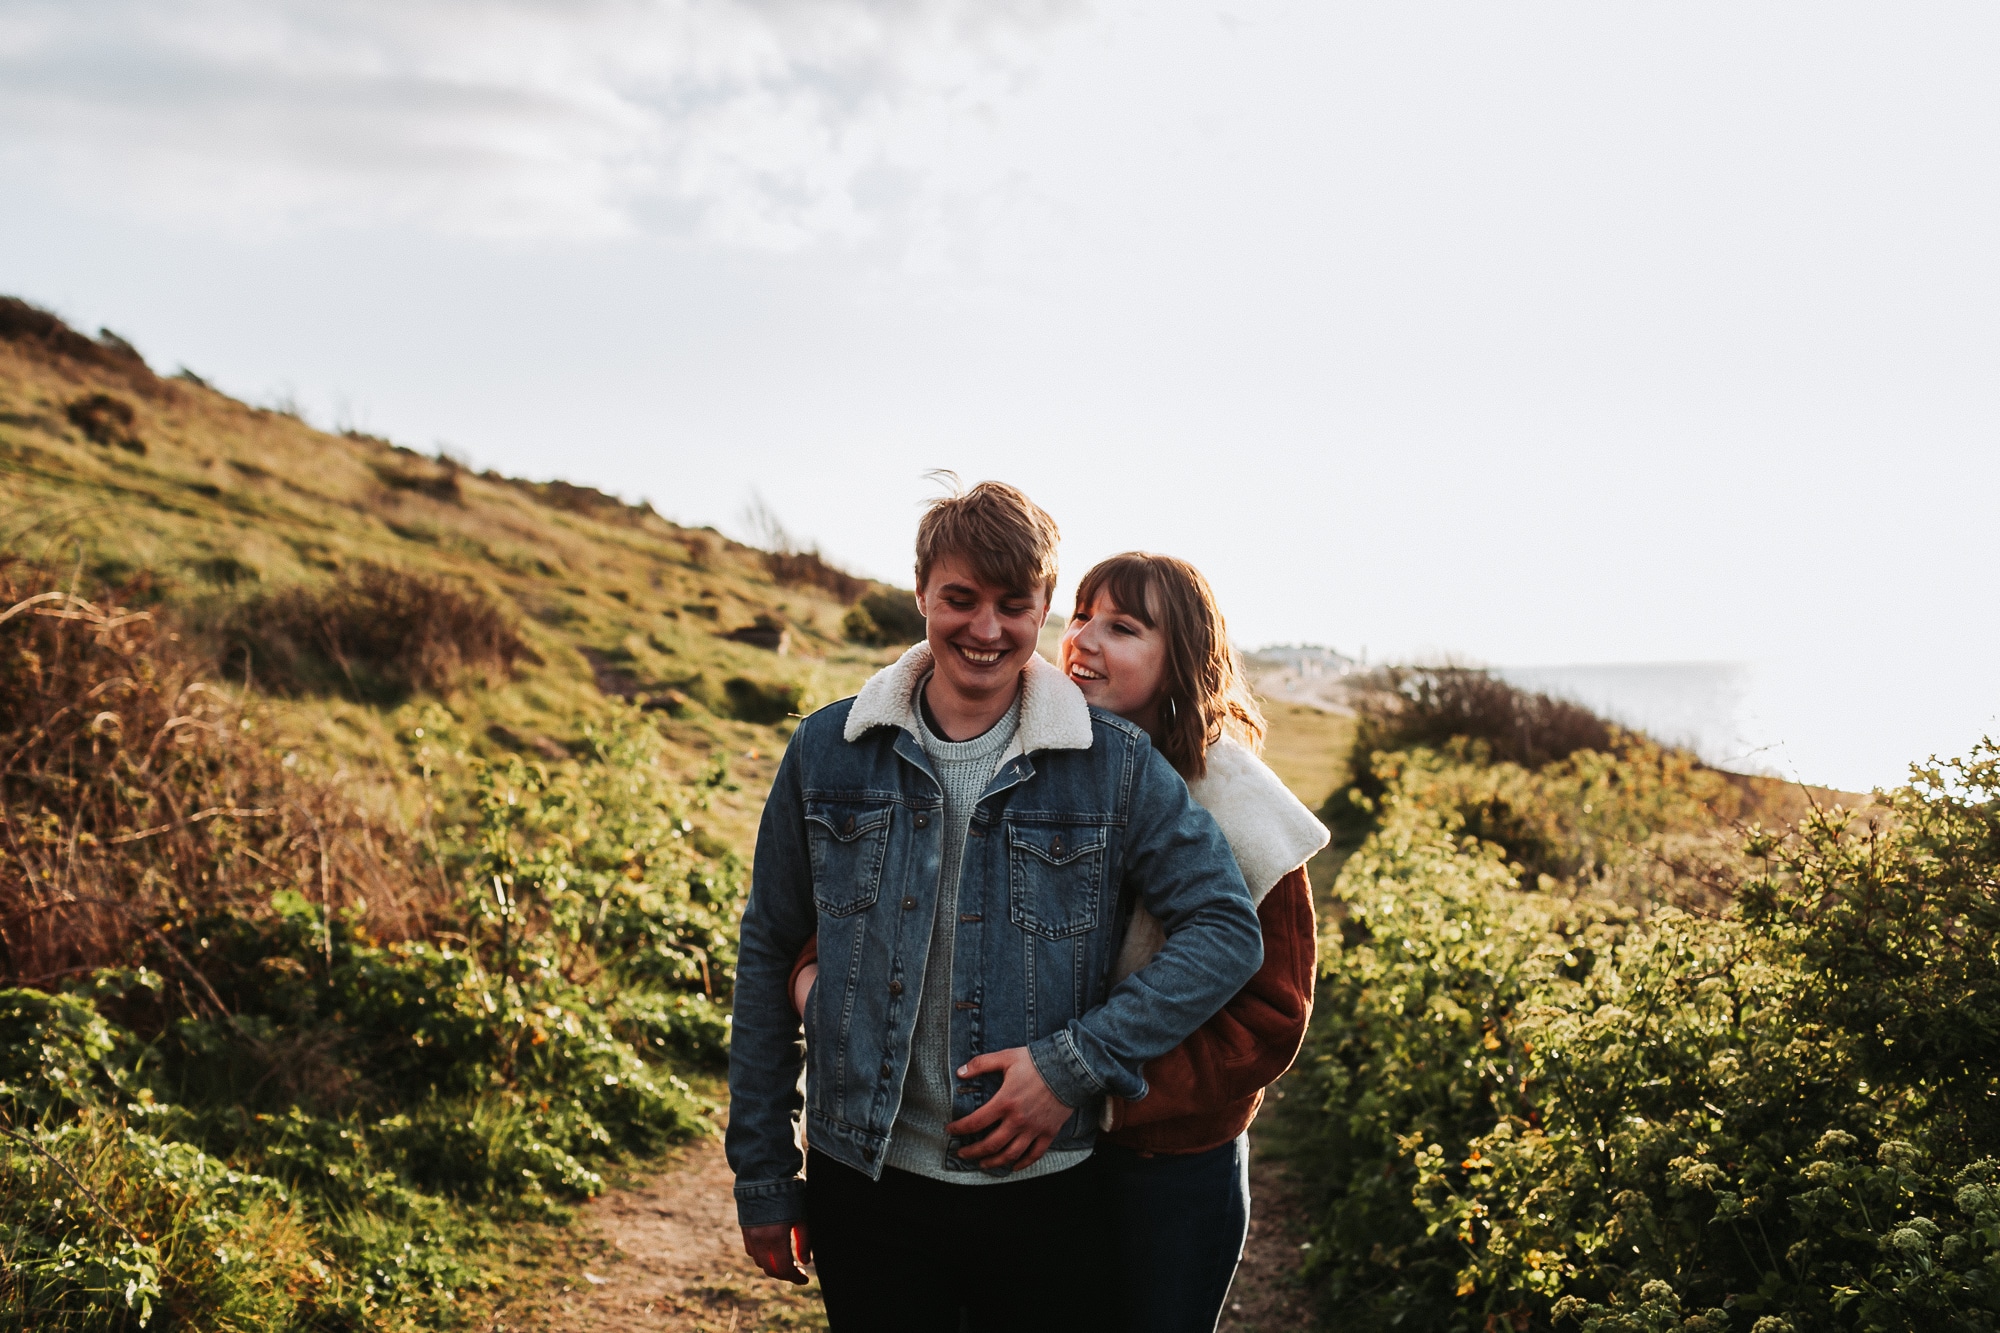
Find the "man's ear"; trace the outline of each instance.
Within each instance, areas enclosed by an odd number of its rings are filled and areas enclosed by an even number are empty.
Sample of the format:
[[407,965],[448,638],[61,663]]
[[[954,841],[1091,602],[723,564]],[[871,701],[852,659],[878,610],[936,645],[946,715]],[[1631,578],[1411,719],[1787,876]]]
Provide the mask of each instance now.
[[921,616],[928,621],[928,614],[926,602],[925,590],[920,587],[914,593],[915,602]]

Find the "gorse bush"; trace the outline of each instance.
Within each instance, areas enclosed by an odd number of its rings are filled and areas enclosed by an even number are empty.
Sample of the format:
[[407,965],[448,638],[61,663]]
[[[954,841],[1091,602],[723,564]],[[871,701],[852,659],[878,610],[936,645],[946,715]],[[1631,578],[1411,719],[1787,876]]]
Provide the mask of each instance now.
[[99,445],[120,447],[130,452],[144,454],[147,447],[135,431],[136,415],[132,405],[112,395],[99,392],[87,395],[71,402],[65,409],[65,416],[86,438]]
[[1382,789],[1374,770],[1374,754],[1423,748],[1440,749],[1453,739],[1483,742],[1490,759],[1535,769],[1583,750],[1614,754],[1621,746],[1615,728],[1587,708],[1552,696],[1520,689],[1483,670],[1457,667],[1386,667],[1355,682],[1356,726],[1350,761],[1350,785],[1367,797],[1379,796]]
[[353,808],[351,791],[312,780],[259,748],[256,711],[199,681],[145,616],[28,584],[0,628],[0,725],[9,741],[0,892],[0,1329],[393,1329],[447,1323],[460,1293],[488,1284],[480,1248],[511,1221],[552,1217],[601,1188],[604,1163],[710,1130],[712,1110],[674,1070],[721,1064],[742,872],[692,827],[703,797],[669,778],[663,742],[635,710],[614,709],[583,723],[578,757],[555,765],[485,764],[465,752],[454,716],[438,703],[406,712],[411,791],[427,816],[416,830]]
[[916,605],[913,593],[908,590],[879,586],[860,598],[848,611],[843,620],[843,633],[850,641],[877,646],[904,646],[921,641],[926,635],[926,622]]
[[[1331,942],[1304,1068],[1314,1110],[1291,1124],[1328,1201],[1310,1263],[1340,1328],[1661,1330],[1990,1329],[2000,1323],[2000,1144],[1994,1007],[2000,979],[2000,751],[1989,744],[1956,764],[1926,770],[1865,815],[1824,809],[1782,838],[1756,829],[1730,854],[1698,836],[1702,820],[1722,831],[1728,808],[1698,770],[1638,749],[1616,759],[1583,750],[1537,770],[1482,763],[1482,747],[1385,758],[1373,831],[1339,877],[1351,939]],[[1508,846],[1469,831],[1493,792],[1505,795],[1511,829],[1527,814],[1547,868],[1530,891]],[[1677,861],[1660,839],[1701,845]],[[1678,896],[1703,912],[1657,906]]]
[[[1522,888],[1610,898],[1635,906],[1664,903],[1699,909],[1716,909],[1729,899],[1744,863],[1735,826],[1746,812],[1745,795],[1722,774],[1706,768],[1688,751],[1661,748],[1641,737],[1620,732],[1620,753],[1581,749],[1536,768],[1494,760],[1486,741],[1451,740],[1437,754],[1424,750],[1380,755],[1375,774],[1378,785],[1396,787],[1398,806],[1414,806],[1456,819],[1459,835],[1493,845]],[[1366,817],[1377,804],[1362,797],[1356,808]]]
[[295,586],[256,596],[241,605],[221,627],[226,667],[265,689],[281,693],[332,693],[374,703],[397,703],[417,691],[443,692],[469,672],[504,680],[520,662],[537,660],[511,619],[483,592],[439,577],[366,562],[355,564],[327,586]]

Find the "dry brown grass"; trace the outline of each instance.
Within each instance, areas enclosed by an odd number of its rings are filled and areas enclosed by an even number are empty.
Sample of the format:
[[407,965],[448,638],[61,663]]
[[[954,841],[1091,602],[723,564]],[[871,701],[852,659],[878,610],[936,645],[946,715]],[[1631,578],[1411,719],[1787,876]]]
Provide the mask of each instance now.
[[[0,567],[0,914],[0,976],[9,984],[40,983],[134,958],[135,947],[167,921],[262,909],[275,889],[290,888],[337,909],[364,902],[373,927],[390,936],[410,933],[420,925],[420,905],[407,868],[417,860],[391,820],[371,814],[351,790],[296,774],[257,742],[254,720],[230,693],[207,681],[150,612],[130,610],[116,590],[86,597],[46,571],[16,563]],[[199,985],[189,973],[174,984]]]
[[94,340],[68,326],[56,315],[15,297],[0,297],[0,341],[13,343],[41,357],[114,373],[140,392],[152,394],[167,392],[168,386],[158,379],[130,343],[107,330],[100,330],[100,337]]
[[872,584],[867,580],[850,574],[825,560],[816,550],[797,551],[773,550],[764,553],[764,564],[774,582],[786,587],[815,587],[828,592],[843,603],[852,603],[868,591]]

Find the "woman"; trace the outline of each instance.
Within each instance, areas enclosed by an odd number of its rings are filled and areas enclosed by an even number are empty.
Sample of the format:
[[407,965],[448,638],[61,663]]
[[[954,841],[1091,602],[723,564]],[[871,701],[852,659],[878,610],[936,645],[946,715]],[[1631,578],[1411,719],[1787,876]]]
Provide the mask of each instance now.
[[[1305,863],[1328,842],[1328,833],[1257,756],[1265,726],[1228,641],[1224,620],[1208,583],[1192,565],[1169,557],[1133,553],[1114,557],[1093,568],[1079,586],[1074,614],[1063,639],[1061,666],[1090,702],[1142,726],[1224,830],[1259,912],[1266,960],[1246,988],[1182,1045],[1145,1068],[1150,1093],[1137,1103],[1111,1098],[1103,1108],[1098,1153],[1111,1198],[1119,1303],[1129,1328],[1158,1333],[1214,1329],[1244,1247],[1249,1220],[1247,1131],[1268,1085],[1291,1066],[1309,1020],[1316,961],[1316,929]],[[1165,938],[1159,924],[1141,909],[1134,913],[1117,966],[1117,980],[1142,967]]]
[[[1248,1128],[1266,1087],[1290,1066],[1301,1045],[1310,1011],[1317,935],[1304,863],[1328,842],[1328,833],[1258,757],[1264,723],[1229,645],[1223,617],[1206,580],[1191,564],[1169,557],[1130,552],[1099,563],[1083,579],[1061,649],[1061,668],[1091,703],[1141,726],[1222,828],[1257,905],[1263,932],[1264,965],[1243,990],[1181,1046],[1145,1067],[1149,1095],[1137,1102],[1111,1098],[1101,1110],[1098,1155],[1110,1197],[1117,1303],[1127,1328],[1153,1333],[1215,1329],[1242,1252],[1248,1229]],[[1142,968],[1165,939],[1161,925],[1142,909],[1133,909],[1116,967],[1116,981]],[[794,972],[792,999],[802,1008],[817,973],[810,944]]]

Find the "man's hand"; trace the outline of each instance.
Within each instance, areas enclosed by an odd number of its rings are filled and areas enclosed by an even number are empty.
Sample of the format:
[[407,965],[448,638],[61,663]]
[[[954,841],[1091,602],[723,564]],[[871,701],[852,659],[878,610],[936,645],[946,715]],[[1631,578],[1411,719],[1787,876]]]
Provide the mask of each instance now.
[[812,1253],[808,1229],[804,1222],[742,1227],[745,1251],[767,1276],[803,1285],[809,1281],[798,1265],[812,1263]]
[[799,971],[793,985],[791,998],[794,1007],[798,1014],[803,1018],[811,989],[819,973],[818,963],[809,963]]
[[957,1071],[961,1079],[992,1072],[1002,1073],[1002,1088],[989,1102],[964,1118],[945,1126],[948,1134],[969,1138],[988,1130],[982,1139],[959,1150],[957,1156],[987,1168],[1022,1169],[1041,1158],[1074,1111],[1054,1096],[1036,1068],[1025,1046],[977,1056]]

